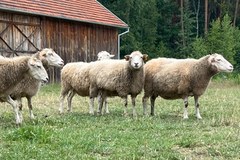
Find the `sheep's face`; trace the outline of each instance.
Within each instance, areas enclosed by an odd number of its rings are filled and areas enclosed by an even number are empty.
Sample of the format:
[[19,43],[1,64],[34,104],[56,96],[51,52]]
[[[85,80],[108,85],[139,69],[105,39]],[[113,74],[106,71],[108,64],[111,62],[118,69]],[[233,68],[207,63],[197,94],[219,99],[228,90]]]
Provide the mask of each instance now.
[[231,72],[233,71],[233,67],[231,63],[226,60],[222,55],[218,54],[214,53],[216,54],[211,55],[209,59],[209,60],[212,65],[213,66],[217,68],[218,72]]
[[30,58],[28,62],[29,70],[30,75],[34,78],[38,80],[43,82],[47,82],[48,80],[48,75],[44,67],[43,66],[42,62],[36,58]]
[[64,62],[61,57],[57,54],[56,54],[54,50],[50,48],[46,48],[41,51],[40,52],[40,60],[46,62],[48,66],[61,67],[63,67],[64,63]]
[[103,51],[99,52],[97,56],[98,56],[98,61],[109,59],[111,59],[111,58],[115,56],[113,55],[112,55],[106,51]]
[[146,54],[142,55],[141,52],[137,51],[132,52],[130,55],[126,55],[125,58],[128,62],[129,60],[130,66],[134,69],[139,69],[143,66],[145,61],[146,61],[148,56]]

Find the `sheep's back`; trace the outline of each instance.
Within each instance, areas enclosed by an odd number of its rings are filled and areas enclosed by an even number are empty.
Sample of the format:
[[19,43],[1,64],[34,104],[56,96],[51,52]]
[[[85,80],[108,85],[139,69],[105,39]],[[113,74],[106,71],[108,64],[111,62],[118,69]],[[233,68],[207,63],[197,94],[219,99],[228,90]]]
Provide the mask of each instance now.
[[71,88],[80,95],[85,96],[87,96],[89,93],[89,85],[90,87],[89,80],[89,74],[88,76],[89,68],[89,63],[80,62],[68,64],[66,66],[65,65],[61,72],[61,81],[62,87],[67,87]]

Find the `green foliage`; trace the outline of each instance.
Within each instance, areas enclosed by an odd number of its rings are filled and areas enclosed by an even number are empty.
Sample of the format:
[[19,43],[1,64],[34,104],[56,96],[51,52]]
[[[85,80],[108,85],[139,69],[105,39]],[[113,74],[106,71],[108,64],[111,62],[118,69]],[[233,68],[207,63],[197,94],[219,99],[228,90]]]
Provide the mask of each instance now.
[[[179,16],[180,12],[177,4],[176,1],[172,0],[168,1],[162,0],[158,0],[157,3],[158,15],[159,13],[157,24],[157,38],[156,47],[159,48],[158,51],[163,50],[162,53],[164,53],[162,56],[170,57],[174,56],[171,54],[175,53],[176,48],[177,50],[177,46],[176,44],[179,38],[179,34],[180,28],[178,24],[179,22]],[[161,46],[165,47],[161,49]],[[167,50],[166,54],[165,54],[165,50]]]
[[[180,39],[178,43],[178,53],[176,57],[181,58],[185,58],[189,57],[189,56],[191,52],[191,44],[193,40],[193,37],[197,37],[196,36],[194,32],[195,17],[194,17],[193,13],[190,9],[190,5],[188,0],[186,0],[184,4],[183,13],[183,30],[180,31],[179,34]],[[180,23],[179,25],[181,25]]]
[[39,143],[51,143],[51,133],[46,127],[42,126],[24,126],[12,132],[7,135],[7,139],[11,141],[29,141],[34,142],[32,141]]
[[154,56],[149,58],[162,57],[171,57],[172,56],[172,52],[171,51],[167,46],[168,45],[164,44],[165,43],[161,41],[157,46],[156,49],[157,47],[155,54],[153,55]]
[[234,28],[231,24],[231,20],[229,16],[227,14],[223,19],[221,22],[220,19],[218,19],[212,23],[212,27],[208,34],[207,39],[208,50],[210,53],[214,53],[214,52],[218,53],[223,54],[225,58],[229,60],[230,62],[234,64],[234,58],[233,60],[235,53],[235,48],[236,44],[234,36]]
[[[198,18],[198,22],[196,16],[197,2],[192,0],[184,0],[184,12],[183,16],[184,24],[184,32],[181,31],[180,19],[181,19],[180,5],[179,1],[173,0],[165,1],[167,0],[151,0],[147,1],[135,0],[99,0],[101,3],[118,16],[130,26],[130,32],[121,37],[121,57],[135,50],[139,50],[148,54],[151,59],[160,56],[182,58],[191,57],[198,58],[207,54],[217,52],[222,54],[234,65],[237,70],[240,70],[240,32],[238,28],[232,26],[232,24],[235,8],[235,1],[209,1],[209,22],[211,22],[208,34],[204,35],[204,1],[200,1],[200,8]],[[199,34],[196,33],[196,21],[199,25]],[[239,26],[239,16],[238,16],[236,25]]]
[[195,58],[199,58],[206,55],[208,53],[208,49],[206,44],[205,39],[204,39],[201,37],[197,38],[196,38],[191,45],[192,45],[192,51],[190,56]]
[[194,57],[198,57],[198,58],[204,55],[212,53],[218,53],[223,54],[225,58],[233,64],[235,64],[235,68],[239,69],[240,60],[238,52],[240,52],[240,40],[239,35],[240,37],[240,31],[237,27],[233,27],[231,24],[231,20],[229,16],[225,15],[221,21],[221,19],[217,19],[217,20],[212,22],[211,25],[212,26],[210,30],[209,29],[209,34],[204,38],[198,37],[192,44],[192,56]]

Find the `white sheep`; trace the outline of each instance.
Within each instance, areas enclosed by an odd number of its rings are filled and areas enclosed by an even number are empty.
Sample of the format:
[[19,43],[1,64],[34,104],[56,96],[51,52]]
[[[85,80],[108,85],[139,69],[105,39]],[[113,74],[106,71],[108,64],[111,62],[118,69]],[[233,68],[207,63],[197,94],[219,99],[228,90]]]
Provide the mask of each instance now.
[[130,93],[132,99],[132,103],[133,115],[136,116],[135,103],[135,99],[138,94],[142,91],[144,80],[144,63],[147,59],[147,55],[142,55],[142,53],[138,51],[133,51],[130,55],[126,55],[125,58],[127,60],[109,60],[93,62],[89,71],[90,87],[90,107],[93,111],[93,98],[97,97],[99,92],[101,92],[101,96],[99,107],[99,112],[101,113],[103,102],[107,96],[118,96],[125,99],[125,104],[124,114],[127,115],[127,97]]
[[[81,62],[73,62],[65,65],[61,71],[61,86],[60,103],[59,112],[63,114],[64,100],[66,95],[68,95],[67,97],[68,107],[68,111],[71,112],[72,110],[72,99],[76,93],[81,96],[86,97],[84,96],[89,96],[89,81],[88,72],[90,64],[91,63]],[[98,60],[100,61],[112,58],[115,56],[105,51],[102,51],[98,53]],[[105,106],[107,114],[109,112],[107,106],[107,101],[105,101]],[[90,114],[94,114],[94,110],[90,110],[89,112]]]
[[[34,119],[34,115],[32,109],[32,97],[36,95],[40,88],[41,84],[42,83],[38,80],[30,76],[25,76],[13,89],[11,95],[11,96],[13,99],[18,101],[20,109],[21,112],[22,110],[22,103],[21,98],[26,97],[27,99],[29,111],[30,118],[33,119]],[[47,69],[50,67],[63,67],[64,63],[64,62],[59,55],[55,53],[55,51],[51,48],[45,48],[40,51],[36,52],[38,53],[33,54],[33,58],[34,57],[42,61],[43,64],[45,69]]]
[[97,60],[99,61],[107,59],[110,59],[114,57],[114,55],[112,55],[106,51],[102,51],[98,53],[97,56],[98,57]]
[[21,57],[7,58],[2,58],[0,61],[0,90],[0,97],[3,101],[7,102],[12,105],[13,108],[15,113],[16,123],[19,124],[22,122],[22,116],[20,112],[19,113],[18,103],[11,98],[10,95],[12,92],[12,90],[25,76],[30,75],[36,79],[40,80],[45,82],[48,81],[48,75],[46,71],[43,66],[41,61],[33,57],[27,56],[19,56]]
[[184,59],[180,60],[172,59],[154,59],[147,62],[145,66],[145,76],[144,95],[142,99],[143,103],[143,113],[146,114],[146,103],[149,97],[151,98],[151,115],[154,115],[154,107],[155,99],[159,96],[165,99],[183,99],[185,105],[183,118],[186,119],[188,118],[188,114],[187,110],[188,104],[188,96],[194,96],[195,102],[196,116],[199,120],[202,118],[199,111],[199,104],[198,100],[200,96],[204,93],[212,77],[216,74],[220,72],[232,72],[233,67],[222,55],[218,54],[211,54],[203,57],[199,59]]

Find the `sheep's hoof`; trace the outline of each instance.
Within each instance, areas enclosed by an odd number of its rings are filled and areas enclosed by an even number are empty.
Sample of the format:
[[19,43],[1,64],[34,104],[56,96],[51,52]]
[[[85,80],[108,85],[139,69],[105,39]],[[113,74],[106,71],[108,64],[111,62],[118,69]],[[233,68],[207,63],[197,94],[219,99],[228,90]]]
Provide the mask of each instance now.
[[16,125],[21,125],[22,121],[19,119],[16,120]]
[[103,112],[106,114],[110,114],[110,112],[108,111]]
[[197,116],[197,119],[201,120],[203,118],[201,116]]
[[97,113],[98,117],[99,116],[103,115],[99,110]]
[[190,118],[188,116],[184,116],[183,119],[186,120]]
[[59,109],[59,114],[63,114],[63,110],[61,109]]
[[36,119],[35,118],[35,117],[32,113],[30,116],[31,121],[32,120]]
[[94,112],[89,112],[90,115],[94,115]]

